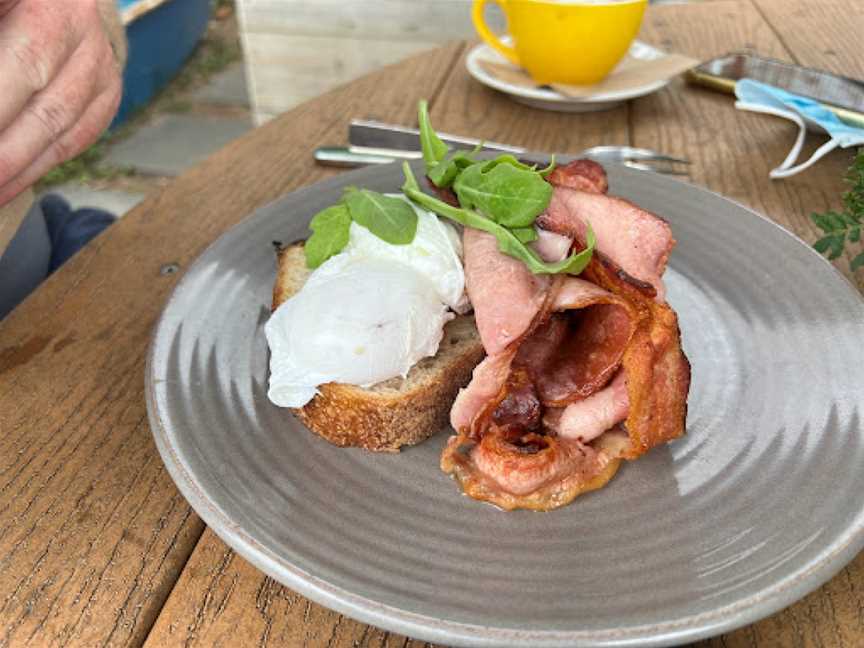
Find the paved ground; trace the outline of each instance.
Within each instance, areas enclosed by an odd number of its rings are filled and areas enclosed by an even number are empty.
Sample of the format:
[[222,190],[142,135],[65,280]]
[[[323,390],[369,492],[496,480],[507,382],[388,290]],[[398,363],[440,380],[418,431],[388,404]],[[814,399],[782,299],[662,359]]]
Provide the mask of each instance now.
[[[164,186],[169,180],[252,128],[244,70],[242,61],[235,61],[220,71],[179,90],[171,87],[147,111],[147,115],[134,120],[131,125],[123,127],[123,137],[114,137],[107,146],[99,168],[122,171],[105,178],[72,180],[45,190],[63,195],[74,207],[97,207],[122,216],[145,198],[147,194]],[[207,37],[237,40],[237,31],[234,15],[212,21]],[[201,65],[192,58],[189,66]]]
[[159,176],[172,176],[180,174],[232,140],[252,128],[250,117],[217,117],[194,112],[187,114],[162,114],[155,116],[152,120],[125,139],[111,146],[104,160],[106,164],[117,167],[134,169],[138,173]]

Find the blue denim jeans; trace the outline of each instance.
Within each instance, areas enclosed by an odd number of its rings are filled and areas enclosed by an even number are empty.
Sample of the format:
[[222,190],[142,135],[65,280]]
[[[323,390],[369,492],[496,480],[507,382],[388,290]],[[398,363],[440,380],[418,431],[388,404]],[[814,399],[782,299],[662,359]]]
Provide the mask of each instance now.
[[112,214],[101,210],[84,208],[73,211],[65,199],[55,194],[49,194],[34,203],[0,260],[0,320],[36,288],[48,276],[116,219]]

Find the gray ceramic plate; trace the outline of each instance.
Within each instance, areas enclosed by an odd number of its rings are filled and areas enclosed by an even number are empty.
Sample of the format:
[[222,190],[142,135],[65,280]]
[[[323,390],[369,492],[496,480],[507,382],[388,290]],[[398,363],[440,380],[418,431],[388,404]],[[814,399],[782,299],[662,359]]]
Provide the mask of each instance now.
[[659,176],[621,168],[609,169],[612,190],[669,219],[678,242],[667,273],[669,301],[678,311],[693,374],[687,436],[623,467],[609,486],[553,513],[503,512],[465,497],[437,465],[448,430],[396,456],[333,447],[310,433],[287,411],[271,405],[266,396],[268,352],[263,334],[274,273],[272,241],[302,238],[311,215],[337,200],[343,187],[352,184],[393,191],[402,183],[398,167],[388,166],[352,172],[293,193],[264,208],[220,238],[190,267],[169,301],[156,330],[147,367],[148,408],[154,436],[168,470],[191,505],[225,541],[264,572],[318,602],[363,621],[423,639],[470,646],[650,646],[690,641],[752,622],[786,606],[829,579],[864,546],[864,450],[859,409],[864,381],[864,303],[853,287],[803,242],[751,211],[707,191]]

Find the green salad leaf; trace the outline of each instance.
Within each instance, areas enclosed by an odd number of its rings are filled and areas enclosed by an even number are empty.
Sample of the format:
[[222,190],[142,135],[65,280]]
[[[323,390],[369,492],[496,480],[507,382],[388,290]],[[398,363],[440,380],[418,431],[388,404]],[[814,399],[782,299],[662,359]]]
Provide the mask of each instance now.
[[532,225],[537,216],[545,210],[552,196],[553,188],[536,170],[521,163],[511,156],[499,156],[498,158],[485,162],[473,164],[462,171],[456,179],[453,185],[461,206],[468,209],[475,209],[488,216],[496,222],[509,228],[523,228]]
[[537,171],[544,179],[547,178],[550,173],[557,167],[556,163],[555,156],[553,153],[550,158],[549,164],[544,168]]
[[341,251],[348,244],[351,219],[348,209],[344,204],[336,204],[316,214],[310,223],[310,228],[313,233],[306,241],[304,248],[307,268],[315,269],[328,259]]
[[504,253],[523,261],[533,274],[555,274],[559,273],[578,274],[582,272],[591,259],[596,242],[595,236],[589,224],[587,232],[587,245],[585,249],[557,263],[546,263],[518,237],[516,233],[472,209],[455,207],[421,191],[418,183],[407,162],[402,165],[406,180],[402,187],[403,192],[413,201],[425,208],[468,227],[473,227],[492,234],[497,240],[499,249]]
[[307,240],[304,247],[307,268],[315,269],[331,257],[341,252],[349,242],[351,221],[355,221],[386,242],[395,245],[410,244],[415,237],[418,223],[418,216],[413,207],[402,198],[387,196],[374,191],[350,187],[346,190],[341,201],[337,204],[327,208],[315,215],[310,223],[312,234]]
[[442,161],[448,151],[448,147],[438,136],[431,126],[428,111],[428,102],[425,100],[420,100],[418,107],[418,119],[419,125],[421,146],[423,157],[428,173],[430,169]]
[[531,226],[535,218],[547,208],[553,189],[544,179],[555,167],[554,158],[545,169],[539,170],[533,165],[523,163],[511,154],[502,154],[492,160],[478,161],[473,156],[482,148],[482,144],[469,153],[458,151],[447,157],[447,147],[440,139],[432,127],[426,101],[420,101],[418,108],[418,120],[420,127],[420,137],[426,174],[432,183],[439,188],[452,187],[457,195],[461,206],[467,209],[475,209],[508,228],[526,228]]
[[514,228],[510,230],[519,241],[523,243],[531,242],[538,239],[538,235],[536,229],[532,226],[530,227],[518,228]]
[[399,198],[387,196],[377,192],[365,189],[348,188],[345,193],[343,199],[346,204],[352,220],[365,227],[379,238],[392,245],[402,245],[411,243],[415,237],[418,221],[417,214],[411,205]]
[[464,151],[456,151],[452,156],[430,167],[427,167],[427,175],[436,187],[450,187],[460,173],[475,163],[472,154]]

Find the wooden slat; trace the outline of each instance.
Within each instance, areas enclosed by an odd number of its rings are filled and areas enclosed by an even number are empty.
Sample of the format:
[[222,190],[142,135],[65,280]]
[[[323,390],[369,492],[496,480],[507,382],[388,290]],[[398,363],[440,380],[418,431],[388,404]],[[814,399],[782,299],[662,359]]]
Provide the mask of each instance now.
[[838,74],[858,79],[864,79],[864,50],[861,39],[864,32],[864,4],[857,0],[754,0],[758,9],[772,26],[793,60],[801,65],[823,69]]
[[[168,294],[184,268],[213,240],[257,207],[288,191],[335,173],[312,164],[311,150],[323,141],[344,140],[350,116],[374,116],[398,122],[412,122],[417,100],[441,83],[462,48],[458,43],[328,95],[226,147],[123,218],[67,264],[0,324],[0,639],[0,645],[141,645],[204,527],[175,489],[155,450],[146,419],[143,385],[144,360],[151,329]],[[179,264],[180,274],[159,273],[168,264]],[[255,608],[254,599],[243,601],[243,613]],[[203,591],[182,591],[181,597],[204,595]]]
[[[253,113],[256,124],[334,88],[338,85],[423,50],[436,47],[448,41],[473,35],[470,17],[471,0],[374,0],[239,0],[237,5]],[[500,27],[504,24],[498,11],[499,20],[491,22]],[[490,10],[490,19],[497,15]]]
[[430,645],[363,624],[311,602],[267,577],[232,551],[211,531],[207,529],[146,643],[145,648],[192,648],[207,646],[257,646],[261,648],[291,646],[314,648],[420,648]]
[[441,44],[417,39],[412,41],[383,39],[371,40],[343,36],[339,37],[258,33],[245,33],[244,38],[244,53],[252,82],[252,103],[257,114],[278,114],[354,79],[387,65],[403,60],[411,55],[437,47]]
[[371,2],[367,0],[239,0],[238,7],[242,30],[257,33],[359,38],[368,40],[389,39],[436,41],[441,42],[471,35],[473,30],[470,18],[471,0],[375,0]]
[[482,85],[469,76],[465,70],[464,58],[456,67],[456,71],[449,80],[431,114],[435,127],[441,131],[526,147],[532,150],[575,154],[591,146],[602,144],[629,144],[628,120],[628,108],[625,103],[615,109],[586,113],[559,113],[531,108],[504,98],[503,94]]
[[[779,119],[736,111],[729,97],[676,83],[673,89],[633,102],[633,137],[635,146],[649,146],[694,160],[692,181],[751,206],[810,241],[817,235],[808,218],[809,212],[839,207],[842,175],[851,158],[851,152],[836,152],[811,169],[789,180],[769,181],[767,172],[784,158],[796,133],[794,127]],[[861,646],[864,621],[864,555],[860,556],[828,584],[784,611],[758,623],[699,644],[697,648],[852,647]],[[681,10],[677,7],[658,7],[651,10],[642,33],[651,41],[681,52],[705,59],[733,49],[754,49],[764,55],[789,60],[791,55],[775,34],[791,32],[780,15],[770,29],[762,15],[748,2],[717,2]],[[848,274],[848,263],[840,260],[837,267]],[[839,58],[853,58],[856,53],[838,53]],[[845,2],[848,11],[855,3]]]
[[[635,144],[686,157],[693,161],[691,180],[754,208],[811,242],[820,234],[810,222],[809,213],[838,207],[844,187],[842,179],[853,157],[853,150],[837,150],[806,171],[789,179],[771,181],[767,173],[784,160],[797,134],[797,126],[784,119],[736,110],[731,96],[696,87],[687,87],[683,80],[677,80],[665,91],[634,101],[632,105],[633,140]],[[792,58],[775,33],[789,31],[783,24],[771,27],[751,3],[726,1],[687,6],[687,12],[676,6],[658,6],[649,12],[642,34],[650,41],[698,58],[707,59],[735,49],[750,49],[771,57],[787,60]],[[802,155],[806,156],[827,138],[813,133]],[[847,258],[836,261],[837,267],[851,278]],[[848,0],[849,8],[856,0]]]

